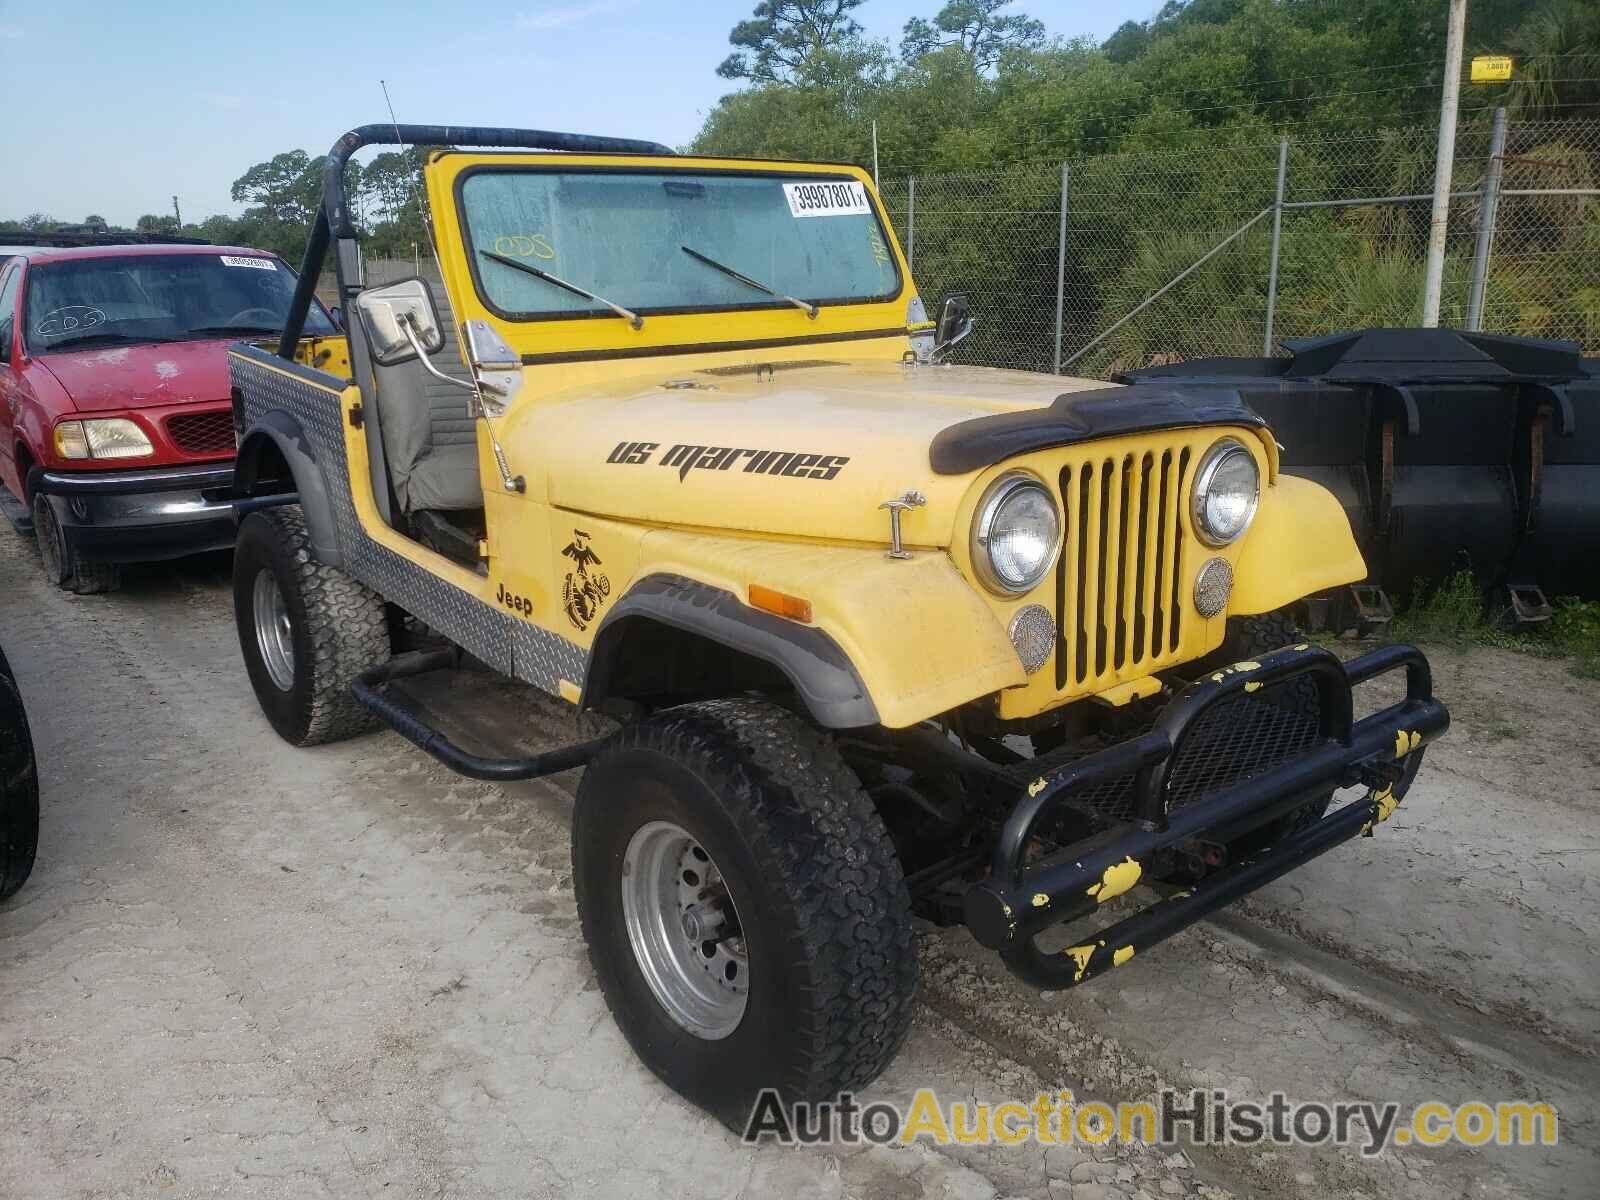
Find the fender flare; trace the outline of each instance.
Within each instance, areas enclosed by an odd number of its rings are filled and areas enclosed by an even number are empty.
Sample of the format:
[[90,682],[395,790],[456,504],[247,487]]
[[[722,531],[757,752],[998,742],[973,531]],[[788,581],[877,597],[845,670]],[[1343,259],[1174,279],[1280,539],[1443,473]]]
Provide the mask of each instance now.
[[303,510],[312,551],[319,562],[338,567],[344,564],[326,476],[317,459],[317,449],[295,417],[283,411],[273,411],[264,415],[248,430],[241,442],[236,460],[233,493],[236,500],[272,493],[258,489],[257,473],[267,446],[274,447],[288,465]]
[[879,724],[878,712],[858,671],[836,641],[821,629],[793,622],[744,605],[729,591],[680,576],[654,573],[639,580],[617,601],[596,631],[579,705],[590,708],[604,700],[624,630],[634,621],[651,622],[692,634],[773,665],[787,677],[815,720],[826,728],[846,729]]

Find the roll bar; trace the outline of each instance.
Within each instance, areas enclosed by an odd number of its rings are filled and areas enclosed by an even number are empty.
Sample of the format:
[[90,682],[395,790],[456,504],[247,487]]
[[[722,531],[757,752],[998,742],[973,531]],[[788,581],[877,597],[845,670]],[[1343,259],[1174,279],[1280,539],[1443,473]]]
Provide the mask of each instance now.
[[548,131],[493,127],[397,124],[388,122],[358,126],[341,136],[329,151],[324,164],[324,198],[313,226],[277,353],[283,358],[292,360],[332,238],[353,241],[357,234],[345,199],[344,167],[355,152],[368,145],[432,145],[478,147],[509,147],[579,153],[671,155],[671,148],[653,141]]

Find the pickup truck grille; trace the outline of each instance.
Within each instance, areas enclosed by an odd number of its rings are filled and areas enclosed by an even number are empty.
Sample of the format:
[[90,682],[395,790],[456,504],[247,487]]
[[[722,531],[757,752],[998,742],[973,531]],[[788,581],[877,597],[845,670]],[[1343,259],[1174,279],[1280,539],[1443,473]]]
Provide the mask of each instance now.
[[174,444],[184,453],[195,455],[210,455],[235,451],[236,445],[231,409],[197,413],[182,413],[169,417],[166,422],[168,433]]
[[1064,546],[1057,572],[1058,652],[1056,656],[1056,687],[1075,689],[1151,673],[1179,657],[1181,624],[1185,607],[1180,567],[1185,547],[1180,515],[1192,454],[1185,446],[1109,457],[1086,457],[1061,469],[1059,485],[1065,524]]

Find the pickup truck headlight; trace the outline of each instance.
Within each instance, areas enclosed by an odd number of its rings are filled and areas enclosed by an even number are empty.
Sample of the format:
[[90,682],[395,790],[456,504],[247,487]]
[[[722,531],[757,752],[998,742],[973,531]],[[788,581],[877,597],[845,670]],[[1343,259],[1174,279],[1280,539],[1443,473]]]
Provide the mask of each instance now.
[[1246,447],[1236,440],[1229,438],[1218,442],[1208,451],[1198,470],[1191,498],[1191,517],[1197,535],[1207,546],[1220,547],[1232,543],[1244,533],[1253,518],[1259,501],[1260,483],[1259,471],[1254,458]]
[[1034,588],[1052,567],[1060,545],[1061,525],[1057,505],[1049,490],[1033,476],[1013,472],[998,479],[988,489],[978,507],[972,533],[971,556],[980,578],[990,589],[1003,594],[1021,594]]
[[155,451],[148,437],[137,424],[125,418],[94,419],[63,421],[56,425],[54,432],[55,450],[64,459],[123,459],[150,456]]

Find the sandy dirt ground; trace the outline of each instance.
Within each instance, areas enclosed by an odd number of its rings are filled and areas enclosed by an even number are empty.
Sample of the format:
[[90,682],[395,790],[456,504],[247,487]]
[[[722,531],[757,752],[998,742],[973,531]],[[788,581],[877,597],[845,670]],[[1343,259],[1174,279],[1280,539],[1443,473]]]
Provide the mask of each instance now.
[[[595,989],[572,907],[567,839],[574,775],[504,787],[459,779],[389,733],[304,752],[279,743],[259,715],[237,655],[224,560],[138,573],[117,596],[80,599],[46,588],[24,543],[0,529],[0,634],[31,712],[45,793],[40,858],[32,881],[0,910],[0,1192],[19,1197],[1021,1196],[1097,1200],[1199,1196],[1586,1197],[1600,1171],[1593,1098],[1600,1090],[1600,688],[1558,664],[1505,653],[1436,653],[1439,693],[1455,708],[1456,728],[1430,753],[1423,779],[1378,837],[1349,844],[1082,990],[1046,996],[1022,987],[959,930],[921,930],[922,998],[908,1047],[866,1097],[906,1101],[917,1087],[993,1102],[1068,1087],[1081,1099],[1140,1099],[1161,1086],[1223,1088],[1254,1099],[1278,1088],[1299,1099],[1546,1099],[1560,1108],[1562,1145],[1547,1149],[1405,1149],[1367,1160],[1352,1150],[903,1147],[749,1147],[666,1090],[634,1061]],[[463,737],[536,746],[569,734],[559,713],[523,688],[459,675],[416,683],[415,699]]]

